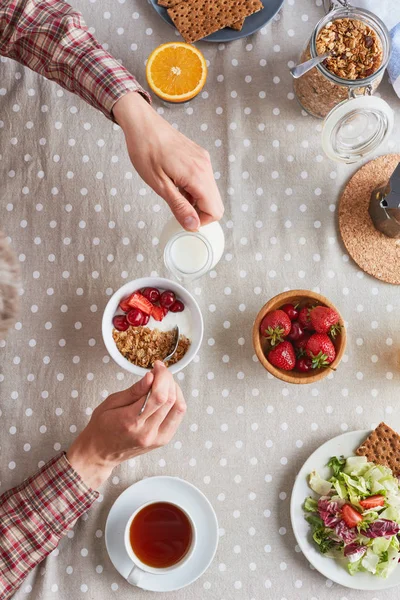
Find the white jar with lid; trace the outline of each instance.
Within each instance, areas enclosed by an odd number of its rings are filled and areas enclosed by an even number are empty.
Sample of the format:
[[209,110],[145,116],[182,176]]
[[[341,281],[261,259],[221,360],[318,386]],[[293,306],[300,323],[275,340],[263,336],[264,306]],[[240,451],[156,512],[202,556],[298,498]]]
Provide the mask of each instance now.
[[381,50],[381,62],[378,68],[370,73],[366,71],[364,78],[352,79],[334,74],[322,62],[294,82],[294,90],[297,98],[303,109],[313,116],[324,119],[322,130],[322,146],[328,157],[334,160],[347,163],[354,163],[364,158],[376,150],[391,132],[394,120],[394,114],[390,106],[381,98],[372,96],[381,81],[388,62],[391,50],[391,42],[389,33],[383,22],[374,14],[364,9],[353,7],[346,3],[344,7],[336,7],[318,22],[300,58],[300,63],[317,56],[317,39],[321,31],[340,21],[353,21],[373,31]]
[[224,234],[221,226],[217,221],[200,228],[198,232],[189,232],[182,228],[182,226],[173,218],[168,221],[163,230],[160,237],[160,243],[164,250],[164,262],[168,270],[181,282],[189,282],[199,278],[215,267],[220,260],[224,251],[225,241]]

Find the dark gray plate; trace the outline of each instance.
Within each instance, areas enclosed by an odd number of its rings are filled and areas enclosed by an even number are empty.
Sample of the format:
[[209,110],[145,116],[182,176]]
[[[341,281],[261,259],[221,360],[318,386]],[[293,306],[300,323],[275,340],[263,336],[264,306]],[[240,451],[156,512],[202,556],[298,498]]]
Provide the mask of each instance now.
[[[241,31],[236,31],[230,28],[226,28],[212,34],[203,39],[202,41],[222,43],[237,40],[251,35],[260,29],[268,23],[280,9],[284,1],[285,0],[263,0],[264,8],[260,11],[246,18],[244,25]],[[165,8],[158,5],[156,0],[147,0],[153,7],[164,21],[175,28]]]

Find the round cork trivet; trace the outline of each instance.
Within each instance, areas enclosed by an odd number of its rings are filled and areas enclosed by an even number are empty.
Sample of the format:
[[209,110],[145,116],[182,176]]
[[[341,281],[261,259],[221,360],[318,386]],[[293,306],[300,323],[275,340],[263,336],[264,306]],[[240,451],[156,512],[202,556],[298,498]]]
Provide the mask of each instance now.
[[400,285],[400,239],[389,238],[375,228],[368,211],[371,193],[376,188],[387,181],[400,161],[400,154],[388,154],[380,157],[367,163],[356,172],[347,184],[340,200],[339,209],[339,229],[346,248],[349,254],[362,270],[376,278],[392,284]]

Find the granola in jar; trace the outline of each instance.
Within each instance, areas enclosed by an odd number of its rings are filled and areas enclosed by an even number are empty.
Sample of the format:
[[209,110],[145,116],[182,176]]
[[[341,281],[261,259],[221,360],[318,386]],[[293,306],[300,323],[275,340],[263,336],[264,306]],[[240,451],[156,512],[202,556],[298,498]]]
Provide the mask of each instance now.
[[318,24],[306,48],[301,55],[299,62],[304,62],[314,56],[330,52],[332,54],[321,64],[294,81],[294,90],[299,101],[303,108],[312,115],[324,119],[336,105],[352,96],[372,94],[380,84],[389,54],[388,48],[390,44],[386,40],[386,33],[374,15],[360,9],[339,9],[330,14]]

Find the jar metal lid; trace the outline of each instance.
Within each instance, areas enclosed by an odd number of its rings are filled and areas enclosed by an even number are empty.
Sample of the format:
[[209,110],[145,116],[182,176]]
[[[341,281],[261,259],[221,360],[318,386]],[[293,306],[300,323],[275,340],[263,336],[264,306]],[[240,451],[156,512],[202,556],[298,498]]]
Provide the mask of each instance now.
[[394,121],[394,114],[388,103],[379,97],[369,96],[361,96],[342,102],[332,109],[325,119],[322,131],[322,147],[327,156],[334,160],[350,164],[356,162],[374,152],[391,133]]

